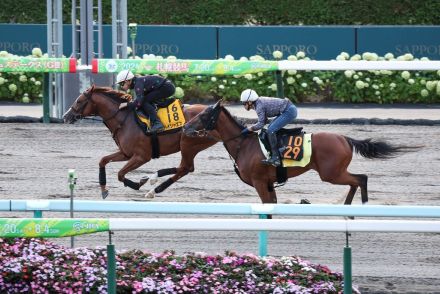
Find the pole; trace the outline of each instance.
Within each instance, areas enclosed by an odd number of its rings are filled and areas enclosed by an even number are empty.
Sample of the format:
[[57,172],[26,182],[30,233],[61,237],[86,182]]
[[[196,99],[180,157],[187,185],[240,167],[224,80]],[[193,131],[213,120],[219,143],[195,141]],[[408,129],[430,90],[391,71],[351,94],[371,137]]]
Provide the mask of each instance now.
[[[258,232],[259,242],[259,256],[261,256],[262,257],[267,255],[267,246],[268,232],[266,231],[260,231]],[[259,219],[267,219],[267,215],[263,214],[259,214]]]
[[284,89],[282,76],[282,72],[279,70],[278,69],[275,73],[276,78],[277,90],[277,97],[280,98],[284,98]]
[[128,27],[128,30],[130,34],[130,36],[132,43],[132,59],[135,59],[136,55],[135,54],[135,41],[137,33],[137,24],[135,23],[130,23]]
[[109,231],[109,243],[107,246],[107,288],[108,286],[107,292],[110,294],[116,294],[116,263],[115,252],[115,248],[112,242],[111,235],[114,233],[111,231]]
[[49,75],[48,73],[44,73],[43,90],[43,123],[50,123],[50,99],[49,90],[50,84],[49,79]]
[[[70,191],[70,217],[73,218],[74,216],[73,209],[74,189],[76,184],[77,176],[77,175],[74,169],[69,169],[68,172],[68,179]],[[74,236],[71,236],[71,247],[74,248]]]
[[346,231],[346,245],[344,248],[344,252],[343,257],[344,263],[343,267],[344,275],[344,294],[352,294],[352,255],[351,248],[349,245],[349,238],[350,234]]

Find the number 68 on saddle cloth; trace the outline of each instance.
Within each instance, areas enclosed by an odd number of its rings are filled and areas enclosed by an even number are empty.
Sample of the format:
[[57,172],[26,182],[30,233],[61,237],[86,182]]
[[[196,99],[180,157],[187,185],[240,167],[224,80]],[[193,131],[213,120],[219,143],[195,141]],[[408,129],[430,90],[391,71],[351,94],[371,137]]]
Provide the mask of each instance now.
[[[175,99],[172,103],[167,106],[163,107],[159,107],[157,111],[157,115],[164,127],[164,131],[183,127],[185,123],[185,119],[182,108],[183,109],[181,101],[179,99]],[[150,120],[141,113],[138,112],[137,115],[140,122],[147,125],[148,129],[151,127]]]
[[[311,134],[305,133],[290,135],[284,135],[278,139],[279,146],[283,146],[279,150],[282,163],[283,167],[304,167],[309,164],[312,153],[312,149],[311,144],[312,140],[311,138]],[[260,143],[261,149],[264,155],[269,159],[269,153],[264,146],[260,139]]]

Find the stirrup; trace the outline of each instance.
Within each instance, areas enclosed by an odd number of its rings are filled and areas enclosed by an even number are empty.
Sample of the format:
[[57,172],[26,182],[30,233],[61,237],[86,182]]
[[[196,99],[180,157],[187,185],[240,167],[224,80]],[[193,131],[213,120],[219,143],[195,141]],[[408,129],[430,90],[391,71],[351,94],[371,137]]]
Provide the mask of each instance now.
[[162,123],[158,122],[158,123],[153,124],[150,129],[150,132],[155,132],[153,131],[159,132],[164,130],[164,127]]
[[270,165],[277,167],[281,165],[280,159],[271,157],[272,158],[266,159],[264,159],[261,161],[263,164]]

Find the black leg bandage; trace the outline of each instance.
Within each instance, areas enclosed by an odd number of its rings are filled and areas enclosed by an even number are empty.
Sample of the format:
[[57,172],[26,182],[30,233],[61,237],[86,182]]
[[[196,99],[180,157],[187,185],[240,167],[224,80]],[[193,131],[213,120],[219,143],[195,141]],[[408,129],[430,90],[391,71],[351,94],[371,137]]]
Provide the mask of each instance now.
[[158,177],[166,176],[167,175],[176,174],[177,172],[177,168],[173,167],[175,168],[160,169],[162,170],[157,171]]
[[100,185],[106,185],[106,171],[105,167],[100,167],[99,170],[99,181]]
[[168,179],[164,182],[154,189],[155,194],[156,193],[160,193],[162,192],[172,184],[175,182],[170,178]]
[[126,178],[125,178],[123,182],[124,182],[124,186],[127,186],[135,190],[139,190],[140,186],[139,183],[136,183]]

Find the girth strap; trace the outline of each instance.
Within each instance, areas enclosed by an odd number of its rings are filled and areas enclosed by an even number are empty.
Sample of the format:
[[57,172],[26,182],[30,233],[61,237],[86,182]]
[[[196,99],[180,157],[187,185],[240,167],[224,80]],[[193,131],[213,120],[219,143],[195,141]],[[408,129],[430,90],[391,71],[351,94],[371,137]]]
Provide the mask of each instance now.
[[160,157],[160,150],[158,137],[157,132],[153,132],[151,135],[151,140],[152,154],[152,158],[155,159]]

